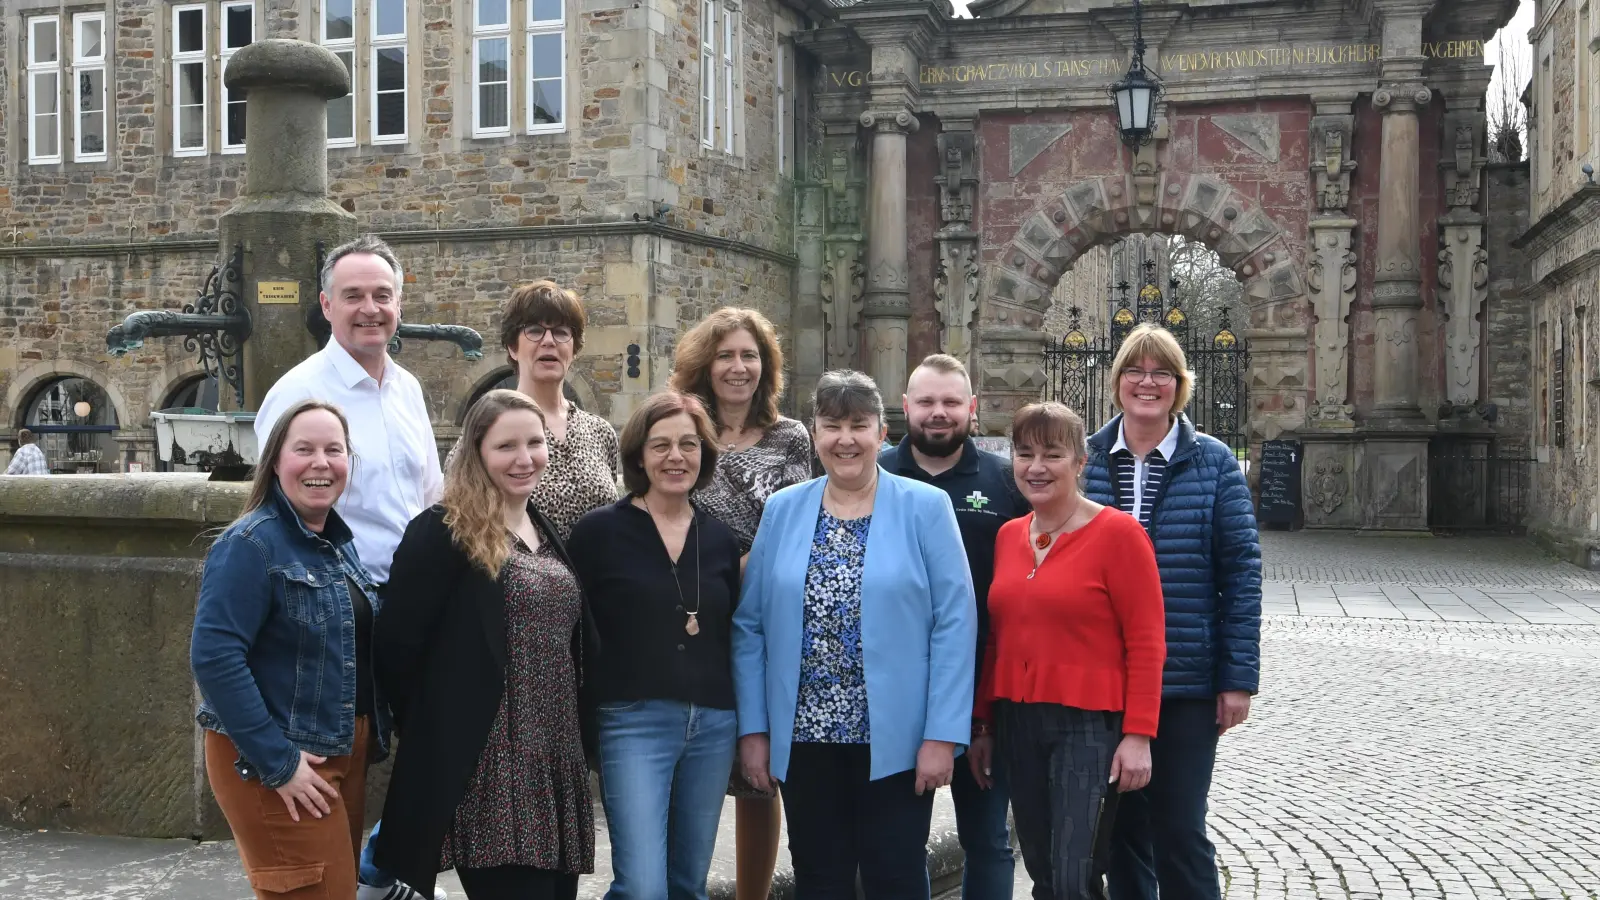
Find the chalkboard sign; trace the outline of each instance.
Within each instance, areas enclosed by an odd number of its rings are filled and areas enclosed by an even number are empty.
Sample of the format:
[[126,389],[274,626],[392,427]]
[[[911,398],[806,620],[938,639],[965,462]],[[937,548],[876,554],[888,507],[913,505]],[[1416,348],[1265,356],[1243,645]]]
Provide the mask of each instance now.
[[1261,524],[1294,527],[1300,526],[1302,446],[1299,441],[1271,440],[1263,443],[1259,487],[1258,519]]

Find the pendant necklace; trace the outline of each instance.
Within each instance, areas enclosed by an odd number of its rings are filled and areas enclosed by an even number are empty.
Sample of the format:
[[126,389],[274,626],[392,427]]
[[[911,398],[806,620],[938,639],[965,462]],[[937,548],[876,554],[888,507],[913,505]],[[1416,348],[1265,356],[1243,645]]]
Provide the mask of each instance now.
[[[1067,519],[1054,529],[1040,533],[1029,543],[1039,550],[1045,550],[1051,546],[1057,532],[1066,527],[1073,517],[1069,515]],[[1032,570],[1025,578],[1031,581],[1035,576],[1039,567],[1043,560],[1036,560]],[[1038,522],[1035,517],[1034,522]]]
[[[685,626],[685,632],[691,636],[699,635],[700,627],[697,617],[702,601],[700,571],[700,543],[698,537],[698,523],[694,521],[694,515],[691,508],[690,526],[694,533],[696,556],[696,607],[692,610],[686,610],[688,617]],[[679,577],[677,564],[669,558],[669,565],[680,600],[679,609],[684,611],[686,603]],[[643,495],[638,498],[653,519],[654,515]]]

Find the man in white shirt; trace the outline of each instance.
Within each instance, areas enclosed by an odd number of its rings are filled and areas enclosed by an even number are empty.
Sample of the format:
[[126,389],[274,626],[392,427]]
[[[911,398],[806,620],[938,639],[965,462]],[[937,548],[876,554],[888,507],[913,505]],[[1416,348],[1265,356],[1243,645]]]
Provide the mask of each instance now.
[[[419,381],[390,358],[387,349],[400,321],[403,270],[390,246],[370,234],[332,250],[322,272],[321,310],[331,326],[331,338],[323,349],[289,371],[268,391],[254,422],[259,447],[265,445],[274,424],[286,409],[307,398],[335,403],[348,418],[353,459],[348,484],[336,507],[351,530],[360,560],[380,584],[387,581],[395,551],[410,520],[440,498],[443,478],[431,422]],[[369,853],[363,853],[358,900],[425,900],[416,891],[375,869]],[[435,900],[443,900],[445,892],[436,889]]]

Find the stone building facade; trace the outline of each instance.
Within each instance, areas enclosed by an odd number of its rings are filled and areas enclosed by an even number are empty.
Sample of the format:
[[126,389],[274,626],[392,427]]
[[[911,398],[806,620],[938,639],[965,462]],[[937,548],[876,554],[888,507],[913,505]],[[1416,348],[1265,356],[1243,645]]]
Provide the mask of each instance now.
[[[1304,439],[1308,525],[1426,528],[1430,452],[1436,441],[1493,442],[1505,421],[1485,414],[1486,193],[1483,43],[1512,16],[1516,0],[1228,0],[1200,5],[1154,0],[1142,6],[1148,65],[1165,81],[1153,142],[1135,149],[1121,142],[1104,88],[1126,70],[1134,34],[1132,9],[1120,0],[979,0],[958,20],[945,0],[375,0],[13,1],[0,14],[0,122],[0,346],[0,441],[61,375],[83,376],[108,394],[120,461],[149,459],[148,412],[170,401],[196,367],[173,341],[114,361],[103,354],[103,330],[131,309],[178,306],[219,256],[216,221],[239,188],[237,103],[215,77],[239,39],[276,36],[323,42],[351,64],[356,92],[329,105],[331,195],[407,255],[407,319],[465,324],[490,334],[508,285],[551,275],[583,293],[594,323],[572,387],[582,402],[617,421],[665,378],[674,337],[712,306],[731,302],[761,307],[785,329],[796,397],[827,367],[853,365],[873,373],[894,405],[912,360],[941,349],[971,360],[985,429],[999,430],[1017,406],[1049,391],[1041,356],[1058,281],[1090,250],[1139,234],[1180,235],[1211,247],[1242,284],[1247,312],[1237,324],[1251,351],[1249,422],[1253,439]],[[497,352],[473,365],[445,346],[407,346],[400,359],[420,374],[444,435],[476,392],[505,374]],[[102,22],[101,57],[79,29]]]
[[[444,441],[472,398],[509,372],[497,345],[498,308],[512,285],[550,277],[580,292],[592,319],[571,386],[578,401],[620,423],[636,400],[665,382],[676,335],[711,309],[729,303],[757,307],[785,326],[791,318],[795,268],[791,179],[801,90],[789,35],[807,16],[774,0],[634,3],[604,0],[122,0],[15,0],[0,12],[0,363],[0,444],[9,452],[16,428],[42,420],[95,432],[60,444],[67,470],[92,446],[102,471],[155,464],[149,414],[196,392],[201,366],[178,340],[155,341],[121,359],[106,355],[106,331],[133,310],[178,307],[191,300],[226,249],[218,246],[218,219],[241,190],[245,128],[220,76],[232,51],[256,38],[292,38],[326,44],[351,68],[354,92],[329,108],[330,193],[361,225],[390,239],[406,264],[404,319],[470,325],[490,338],[484,360],[469,364],[449,345],[407,344],[398,359],[420,377]],[[69,415],[86,392],[95,408],[88,418]],[[779,124],[779,91],[791,121]]]
[[1568,551],[1569,558],[1588,566],[1600,565],[1600,460],[1589,447],[1600,439],[1600,332],[1594,319],[1600,311],[1600,187],[1591,173],[1600,166],[1600,6],[1592,0],[1538,0],[1530,40],[1534,49],[1532,82],[1529,92],[1530,176],[1529,228],[1514,242],[1527,261],[1527,284],[1523,292],[1531,313],[1531,382],[1532,414],[1524,425],[1535,458],[1532,505],[1535,528]]

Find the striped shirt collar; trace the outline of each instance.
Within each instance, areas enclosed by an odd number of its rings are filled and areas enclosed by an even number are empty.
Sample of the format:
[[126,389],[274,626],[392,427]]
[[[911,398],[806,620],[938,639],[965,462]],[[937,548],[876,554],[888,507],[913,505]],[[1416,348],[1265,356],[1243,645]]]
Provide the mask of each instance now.
[[[1170,430],[1156,448],[1164,461],[1171,461],[1176,449],[1180,435],[1180,418],[1174,415]],[[1117,439],[1111,450],[1112,455],[1121,452],[1132,453],[1125,440],[1125,417],[1122,424],[1119,428]]]

